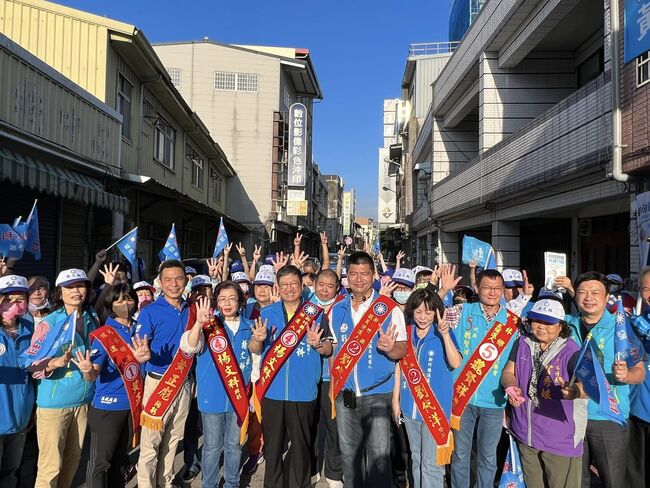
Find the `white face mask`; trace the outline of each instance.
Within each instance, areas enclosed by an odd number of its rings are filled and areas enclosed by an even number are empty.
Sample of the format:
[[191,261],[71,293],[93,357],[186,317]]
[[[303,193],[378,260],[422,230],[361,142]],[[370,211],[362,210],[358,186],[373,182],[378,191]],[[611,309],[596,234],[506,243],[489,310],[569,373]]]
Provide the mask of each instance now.
[[36,312],[50,307],[50,305],[49,300],[46,300],[43,304],[39,305],[34,305],[31,303],[29,303],[29,311],[32,312]]
[[412,293],[411,291],[406,291],[402,290],[400,291],[394,291],[393,293],[393,297],[399,304],[404,305],[408,300],[408,299]]
[[320,306],[328,306],[332,304],[335,300],[336,296],[331,299],[327,301],[324,301],[316,297],[317,301]]

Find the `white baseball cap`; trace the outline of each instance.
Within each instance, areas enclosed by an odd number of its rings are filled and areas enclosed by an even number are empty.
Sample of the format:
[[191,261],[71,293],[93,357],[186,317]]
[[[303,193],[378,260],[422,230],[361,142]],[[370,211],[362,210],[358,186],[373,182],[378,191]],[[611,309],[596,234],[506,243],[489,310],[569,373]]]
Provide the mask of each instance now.
[[55,286],[60,286],[65,287],[71,284],[78,282],[89,282],[86,274],[84,270],[78,269],[69,269],[60,272],[55,281]]
[[26,277],[15,275],[7,275],[0,278],[0,294],[3,294],[15,292],[20,292],[29,293],[29,289]]
[[547,323],[554,324],[558,323],[565,318],[566,315],[562,303],[553,299],[541,299],[536,302],[531,310],[528,312],[527,317],[530,320],[539,320]]
[[409,268],[398,268],[395,272],[391,278],[391,281],[412,288],[415,286],[415,275],[413,271]]
[[212,286],[212,282],[210,277],[206,275],[197,275],[192,278],[191,285],[191,289],[193,290],[199,287],[204,286]]
[[256,285],[264,285],[273,286],[275,283],[275,274],[272,266],[265,265],[260,268],[256,275],[253,283]]

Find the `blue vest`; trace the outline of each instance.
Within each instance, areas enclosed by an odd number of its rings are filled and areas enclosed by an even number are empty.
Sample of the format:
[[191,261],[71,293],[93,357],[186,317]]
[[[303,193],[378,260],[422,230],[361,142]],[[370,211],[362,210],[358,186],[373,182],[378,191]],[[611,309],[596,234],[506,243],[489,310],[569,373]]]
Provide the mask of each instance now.
[[[196,366],[197,396],[197,403],[199,411],[208,414],[217,414],[235,411],[226,393],[224,386],[214,363],[208,344],[206,344],[202,352],[198,354]],[[250,383],[252,360],[248,347],[252,334],[252,321],[240,316],[239,327],[235,335],[224,322],[224,326],[246,384]]]
[[23,431],[29,422],[35,399],[34,386],[30,374],[19,366],[18,357],[29,347],[33,331],[33,323],[21,317],[18,321],[18,336],[14,339],[6,334],[0,325],[0,404],[2,411],[0,415],[0,435],[12,434]]
[[[382,352],[377,349],[378,334],[375,334],[346,380],[344,389],[355,391],[358,397],[392,392],[394,384],[395,361],[389,358]],[[352,333],[355,327],[351,312],[351,305],[350,294],[333,306],[330,318],[330,326],[338,341],[335,353],[335,357]],[[380,328],[385,332],[391,323],[392,312],[386,314]],[[373,292],[372,301],[378,297],[378,292]],[[371,387],[375,387],[365,392],[360,391]]]
[[[619,404],[621,413],[626,420],[629,416],[630,408],[630,385],[616,382],[613,373],[613,364],[615,360],[615,351],[614,347],[615,331],[615,319],[614,315],[605,310],[603,315],[597,324],[591,329],[592,337],[592,345],[609,383]],[[572,337],[579,345],[583,344],[580,315],[567,315],[565,319],[568,323],[570,327]],[[598,404],[590,399],[588,402],[588,419],[593,420],[609,420],[600,413]]]
[[[314,401],[317,397],[318,384],[321,378],[321,361],[320,354],[307,343],[306,333],[302,340],[278,372],[266,393],[265,397],[270,399],[299,402],[305,402]],[[270,349],[271,345],[287,325],[284,315],[283,302],[278,302],[261,309],[261,319],[264,321],[268,319],[269,334],[260,365],[263,364],[266,355]],[[320,324],[320,315],[315,323]],[[275,334],[270,334],[275,326]]]
[[[650,361],[645,363],[646,371],[646,377],[643,383],[630,386],[630,414],[638,418],[650,423]],[[646,339],[643,344],[646,355],[650,354],[650,340]]]
[[[37,384],[37,405],[41,408],[71,408],[90,403],[94,395],[94,384],[83,379],[83,375],[74,363],[70,362],[68,366],[54,370],[50,376],[39,380]],[[75,358],[75,351],[79,351],[84,354],[89,347],[89,335],[95,328],[97,323],[93,312],[83,311],[84,334],[75,333],[75,345],[71,354]],[[49,333],[56,333],[67,319],[65,308],[60,309],[45,317],[44,321],[51,325]],[[59,340],[66,343],[57,348],[58,341],[54,346],[52,357],[58,357],[63,355],[64,351],[69,345],[67,338],[63,337]]]
[[[417,359],[427,381],[447,417],[450,418],[452,404],[453,384],[452,370],[447,362],[444,344],[442,337],[438,331],[436,325],[432,324],[425,338],[418,338],[416,334],[417,327],[413,324],[410,339],[412,341]],[[401,381],[400,406],[403,416],[414,420],[423,421],[422,417],[418,410],[407,382],[402,373]],[[450,330],[450,337],[458,350],[454,332]]]
[[[507,321],[507,311],[503,305],[493,320],[489,322],[485,319],[480,303],[464,303],[462,307],[461,317],[455,332],[456,336],[460,342],[463,358],[460,367],[453,371],[454,381],[457,379],[471,356],[481,343],[496,321],[505,325]],[[508,360],[512,348],[518,336],[518,332],[515,332],[497,360],[486,374],[483,380],[470,400],[469,404],[484,408],[504,408],[506,403],[505,392],[500,382],[502,372]]]

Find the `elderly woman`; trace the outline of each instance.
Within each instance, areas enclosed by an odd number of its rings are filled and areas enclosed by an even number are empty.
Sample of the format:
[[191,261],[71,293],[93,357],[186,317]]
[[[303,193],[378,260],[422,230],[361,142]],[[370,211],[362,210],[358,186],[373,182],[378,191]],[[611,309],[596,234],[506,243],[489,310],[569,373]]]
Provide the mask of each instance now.
[[43,319],[51,312],[51,305],[49,301],[50,287],[49,281],[43,276],[38,275],[30,277],[28,281],[29,291],[29,311],[33,318],[35,326],[38,326]]
[[536,302],[528,316],[531,334],[527,336],[520,336],[513,348],[509,359],[502,373],[501,382],[506,392],[511,408],[510,430],[516,439],[520,450],[526,486],[530,488],[561,487],[577,488],[581,485],[583,443],[586,421],[586,400],[571,400],[580,397],[581,393],[577,385],[568,387],[579,347],[570,337],[570,330],[564,319],[565,313],[561,302],[550,297]]
[[8,275],[0,278],[0,403],[2,410],[0,417],[0,486],[10,488],[17,487],[17,473],[20,466],[26,438],[26,430],[34,404],[34,390],[32,381],[26,371],[20,366],[18,357],[29,347],[33,329],[31,321],[23,318],[28,308],[28,282],[23,276]]

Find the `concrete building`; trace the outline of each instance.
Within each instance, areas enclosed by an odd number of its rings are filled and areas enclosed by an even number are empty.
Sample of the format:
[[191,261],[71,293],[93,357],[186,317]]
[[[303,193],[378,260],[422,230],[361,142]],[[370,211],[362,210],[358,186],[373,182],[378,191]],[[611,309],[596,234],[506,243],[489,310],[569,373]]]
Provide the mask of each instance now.
[[534,284],[543,281],[543,251],[563,251],[569,256],[571,276],[590,269],[627,275],[636,270],[630,266],[629,218],[630,200],[629,188],[611,179],[612,136],[609,1],[580,0],[541,2],[530,0],[491,0],[487,2],[434,82],[431,115],[433,165],[429,201],[414,212],[412,219],[414,228],[431,218],[431,232],[424,235],[426,245],[434,244],[442,262],[458,262],[462,235],[468,233],[492,242],[499,267],[527,268]]
[[449,41],[460,41],[480,11],[486,0],[452,0],[451,12],[449,22]]
[[356,217],[355,222],[359,229],[361,237],[364,243],[365,244],[369,245],[371,249],[379,235],[379,230],[377,222],[374,219],[366,217]]
[[335,245],[341,243],[344,235],[343,228],[343,199],[344,181],[339,175],[324,175],[325,180],[328,192],[326,229],[331,251],[335,250]]
[[355,226],[354,228],[355,218],[356,202],[355,189],[353,188],[343,193],[342,217],[343,229],[343,235],[348,236],[355,236]]
[[[111,221],[113,238],[121,236],[124,230],[139,226],[138,252],[151,275],[158,264],[157,253],[163,246],[172,221],[176,224],[177,236],[183,258],[203,258],[211,256],[220,217],[224,217],[232,240],[245,234],[247,229],[226,215],[227,181],[235,174],[223,151],[215,141],[202,121],[179,94],[166,70],[141,30],[134,26],[52,3],[36,0],[0,0],[0,31],[103,102],[114,108],[122,117],[121,133],[117,146],[119,169],[113,173],[119,180],[119,190],[131,203],[127,215],[114,214]],[[97,249],[111,241],[110,234],[106,239],[95,243]],[[76,124],[75,117],[71,114],[69,123]]]
[[[312,102],[323,97],[308,49],[281,48],[261,46],[234,46],[205,39],[200,41],[158,44],[153,47],[167,69],[174,77],[179,90],[187,102],[197,110],[211,132],[219,141],[237,173],[228,195],[228,206],[233,209],[235,218],[245,224],[252,233],[252,241],[269,240],[279,249],[290,249],[296,230],[308,234],[305,242],[311,239],[317,245],[318,235],[310,215],[295,216],[293,210],[298,208],[307,213],[312,210],[313,172],[312,149]],[[300,186],[291,186],[287,173],[288,164],[290,107],[297,102],[304,104],[307,110],[303,173],[307,180]],[[303,205],[288,205],[288,201],[307,202]]]

